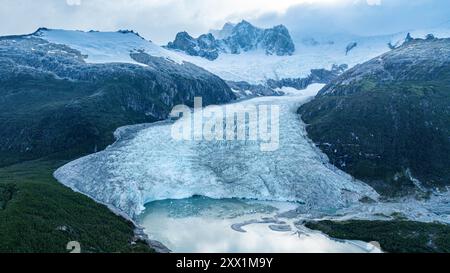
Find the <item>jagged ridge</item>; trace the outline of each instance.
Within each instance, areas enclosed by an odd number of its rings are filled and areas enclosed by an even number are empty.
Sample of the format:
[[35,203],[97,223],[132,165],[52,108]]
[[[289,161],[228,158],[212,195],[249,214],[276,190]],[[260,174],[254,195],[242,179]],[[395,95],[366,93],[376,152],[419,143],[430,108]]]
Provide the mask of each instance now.
[[166,48],[182,51],[192,56],[199,56],[210,60],[214,60],[218,58],[220,53],[238,54],[249,51],[259,49],[265,50],[266,55],[276,55],[280,56],[291,55],[295,52],[295,46],[287,29],[284,25],[279,25],[269,29],[261,29],[256,27],[244,20],[235,26],[227,23],[221,31],[215,33],[222,38],[217,38],[211,33],[201,35],[195,39],[186,32],[182,32],[178,33],[174,41],[168,44]]

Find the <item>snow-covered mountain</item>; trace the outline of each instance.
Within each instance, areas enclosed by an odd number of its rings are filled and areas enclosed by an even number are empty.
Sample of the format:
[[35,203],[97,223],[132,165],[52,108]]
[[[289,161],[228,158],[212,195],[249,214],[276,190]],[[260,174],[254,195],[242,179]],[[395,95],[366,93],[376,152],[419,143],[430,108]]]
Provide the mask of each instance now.
[[[221,54],[213,61],[181,51],[175,51],[184,59],[204,68],[228,81],[238,82],[243,81],[253,84],[266,84],[268,80],[298,79],[308,77],[313,69],[324,69],[331,70],[334,65],[346,65],[350,68],[367,61],[389,51],[394,47],[402,45],[409,32],[412,38],[424,38],[429,34],[442,38],[450,37],[450,25],[443,25],[436,28],[406,31],[394,34],[377,36],[358,36],[347,34],[325,34],[307,35],[300,37],[292,37],[295,45],[295,52],[291,55],[282,56],[272,55],[266,55],[264,51],[247,51],[238,55],[232,54]],[[234,25],[228,24],[220,31],[210,31],[215,35],[226,37]]]
[[283,25],[279,25],[268,29],[262,29],[255,26],[244,20],[236,25],[228,23],[224,25],[223,29],[218,31],[213,31],[218,37],[211,33],[201,35],[197,38],[193,38],[186,32],[182,32],[178,33],[174,41],[168,44],[167,48],[184,52],[189,55],[194,56],[198,56],[210,60],[214,60],[218,58],[220,53],[233,54],[258,50],[263,51],[266,55],[289,56],[295,52],[295,46],[287,28]]
[[61,44],[66,45],[81,52],[85,57],[85,61],[89,63],[125,63],[140,64],[131,58],[131,53],[144,52],[155,57],[162,57],[180,64],[184,61],[182,57],[151,42],[142,38],[139,34],[132,31],[122,30],[115,32],[108,32],[88,31],[90,32],[40,28],[31,36],[40,38],[54,44]]
[[215,39],[215,37],[211,34],[204,34],[198,37],[199,38],[194,38],[186,32],[179,32],[176,36],[174,42],[170,42],[167,46],[169,49],[182,51],[191,56],[198,56],[212,61],[218,58],[221,49],[221,45],[220,41]]
[[[251,36],[255,28],[249,23],[244,21],[237,25],[226,23],[222,30],[212,30],[210,34],[203,35],[196,39],[184,32],[178,34],[180,41],[185,40],[187,44],[194,43],[194,47],[189,47],[196,52],[192,53],[178,50],[169,50],[143,38],[132,31],[106,32],[91,32],[40,29],[33,35],[53,43],[67,45],[79,51],[86,57],[85,61],[89,63],[104,63],[115,62],[139,64],[129,53],[144,52],[156,57],[162,57],[177,63],[190,62],[205,69],[227,81],[238,82],[244,82],[254,85],[267,85],[268,80],[276,81],[290,79],[298,80],[309,77],[312,69],[325,69],[331,71],[333,66],[346,65],[350,68],[369,60],[403,44],[409,32],[412,38],[424,38],[429,34],[442,38],[450,37],[450,25],[443,25],[435,28],[407,31],[390,35],[374,36],[368,37],[343,34],[328,34],[306,35],[302,37],[292,37],[294,51],[289,55],[280,56],[276,55],[267,55],[265,50],[242,50],[240,54],[231,54],[223,53],[217,48],[217,44],[226,39],[236,45],[244,44],[244,40],[252,40],[246,36]],[[271,32],[267,29],[262,32]]]

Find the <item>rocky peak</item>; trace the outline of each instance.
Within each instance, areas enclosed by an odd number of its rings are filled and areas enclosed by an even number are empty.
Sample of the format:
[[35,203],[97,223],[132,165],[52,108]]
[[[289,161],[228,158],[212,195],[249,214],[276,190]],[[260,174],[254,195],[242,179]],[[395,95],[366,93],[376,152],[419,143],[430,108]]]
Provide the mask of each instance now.
[[196,39],[191,36],[186,32],[180,32],[176,35],[176,39],[168,44],[167,47],[169,49],[182,51],[192,56],[198,56],[203,57],[210,60],[215,60],[218,56],[218,46],[217,42],[215,38],[212,34],[205,34],[200,36]]
[[185,31],[177,33],[175,41],[172,43],[168,43],[170,44],[174,44],[183,45],[185,43],[192,43],[195,39],[191,36]]
[[414,40],[411,35],[412,34],[408,33],[405,39],[406,44],[407,43],[410,42]]
[[245,20],[243,20],[235,26],[232,31],[232,34],[235,35],[243,34],[244,35],[249,33],[256,32],[260,31],[261,29],[258,28],[252,25],[252,24]]
[[263,29],[256,27],[247,21],[244,20],[236,25],[229,23],[225,24],[222,30],[216,31],[210,31],[213,33],[204,34],[195,39],[184,32],[177,34],[175,41],[168,44],[166,48],[182,51],[190,55],[203,57],[212,60],[216,59],[220,53],[238,54],[254,50],[265,50],[266,55],[276,55],[280,56],[291,55],[295,52],[295,46],[287,28],[283,25],[279,25],[268,29]]
[[211,30],[210,33],[214,35],[213,36],[219,39],[224,39],[228,37],[232,34],[233,30],[234,29],[236,25],[231,23],[227,22],[222,28],[221,30]]
[[288,30],[284,25],[278,25],[271,29],[265,29],[262,42],[263,46],[266,49],[266,53],[270,55],[275,54],[279,56],[286,55],[291,55],[295,50],[295,46],[293,43]]

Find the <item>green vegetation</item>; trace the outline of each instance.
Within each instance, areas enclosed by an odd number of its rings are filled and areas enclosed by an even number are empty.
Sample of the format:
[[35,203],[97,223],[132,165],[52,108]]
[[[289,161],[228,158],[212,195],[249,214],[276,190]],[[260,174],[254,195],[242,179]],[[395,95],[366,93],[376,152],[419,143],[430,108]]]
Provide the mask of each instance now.
[[[204,104],[219,104],[233,100],[235,95],[223,80],[201,68],[191,64],[180,65],[162,58],[153,57],[143,53],[133,54],[134,58],[141,58],[149,67],[121,63],[91,64],[83,62],[81,53],[66,46],[47,43],[39,38],[0,37],[0,76],[0,130],[3,134],[0,138],[0,167],[53,155],[67,155],[72,158],[102,150],[114,141],[113,132],[121,126],[159,121],[167,118],[174,105],[182,104],[193,105],[194,96],[202,96]],[[51,51],[57,53],[47,54]]]
[[413,194],[426,199],[429,189],[444,188],[450,184],[450,64],[450,39],[430,39],[428,40],[415,40],[376,58],[350,69],[320,91],[316,98],[299,109],[302,118],[308,125],[307,130],[310,137],[328,156],[332,164],[359,179],[365,181],[385,196],[393,197]]
[[307,130],[309,135],[328,156],[333,164],[374,187],[377,191],[387,196],[396,196],[414,193],[415,187],[411,175],[430,187],[441,187],[447,185],[450,180],[450,127],[450,112],[448,106],[450,99],[450,85],[443,81],[385,83],[376,85],[369,80],[363,80],[352,86],[337,87],[359,91],[350,94],[335,96],[325,96],[317,98],[299,110],[308,126]]
[[321,221],[319,222],[308,222],[305,226],[311,229],[321,231],[330,236],[337,239],[358,240],[369,242],[375,241],[380,243],[383,251],[393,253],[450,253],[450,225],[435,223],[424,223],[408,221],[349,221],[343,222]]
[[[108,82],[96,83],[76,82],[51,78],[40,81],[26,77],[17,77],[11,80],[10,84],[3,84],[0,93],[1,100],[0,105],[0,127],[3,133],[0,139],[0,166],[5,166],[16,163],[39,158],[55,154],[67,158],[72,158],[102,150],[114,141],[113,132],[118,128],[125,125],[152,122],[158,119],[121,106],[122,100],[133,100],[137,103],[143,103],[151,99],[140,97],[137,90],[138,86],[128,85],[124,83]],[[153,94],[146,95],[151,97]]]
[[3,210],[6,208],[7,204],[12,198],[16,191],[16,188],[14,184],[4,184],[6,185],[0,184],[0,209]]
[[80,194],[76,193],[60,184],[53,178],[52,174],[55,169],[65,163],[64,161],[50,160],[39,160],[18,164],[0,169],[0,252],[39,253],[67,253],[66,246],[69,241],[78,241],[81,245],[82,252],[153,252],[144,242],[139,241],[132,243],[134,235],[132,223],[114,214],[105,207]]

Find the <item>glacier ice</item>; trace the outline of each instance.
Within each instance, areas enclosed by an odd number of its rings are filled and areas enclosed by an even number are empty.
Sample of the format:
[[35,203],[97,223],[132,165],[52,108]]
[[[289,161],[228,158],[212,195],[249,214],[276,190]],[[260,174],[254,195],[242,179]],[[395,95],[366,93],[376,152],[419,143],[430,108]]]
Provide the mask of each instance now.
[[133,218],[142,212],[146,203],[158,200],[187,198],[198,195],[214,198],[237,198],[280,201],[296,201],[312,208],[321,208],[332,211],[350,206],[366,195],[376,200],[378,196],[373,189],[328,164],[326,157],[313,145],[306,135],[305,126],[296,112],[299,105],[315,95],[323,85],[316,84],[303,91],[290,89],[284,90],[288,95],[281,97],[264,97],[238,102],[240,104],[277,104],[281,107],[280,120],[280,148],[273,152],[262,152],[257,142],[247,141],[178,141],[171,139],[171,121],[147,125],[140,125],[120,128],[115,132],[118,140],[104,151],[84,157],[69,163],[56,171],[54,175],[60,182],[101,202],[109,205]]

